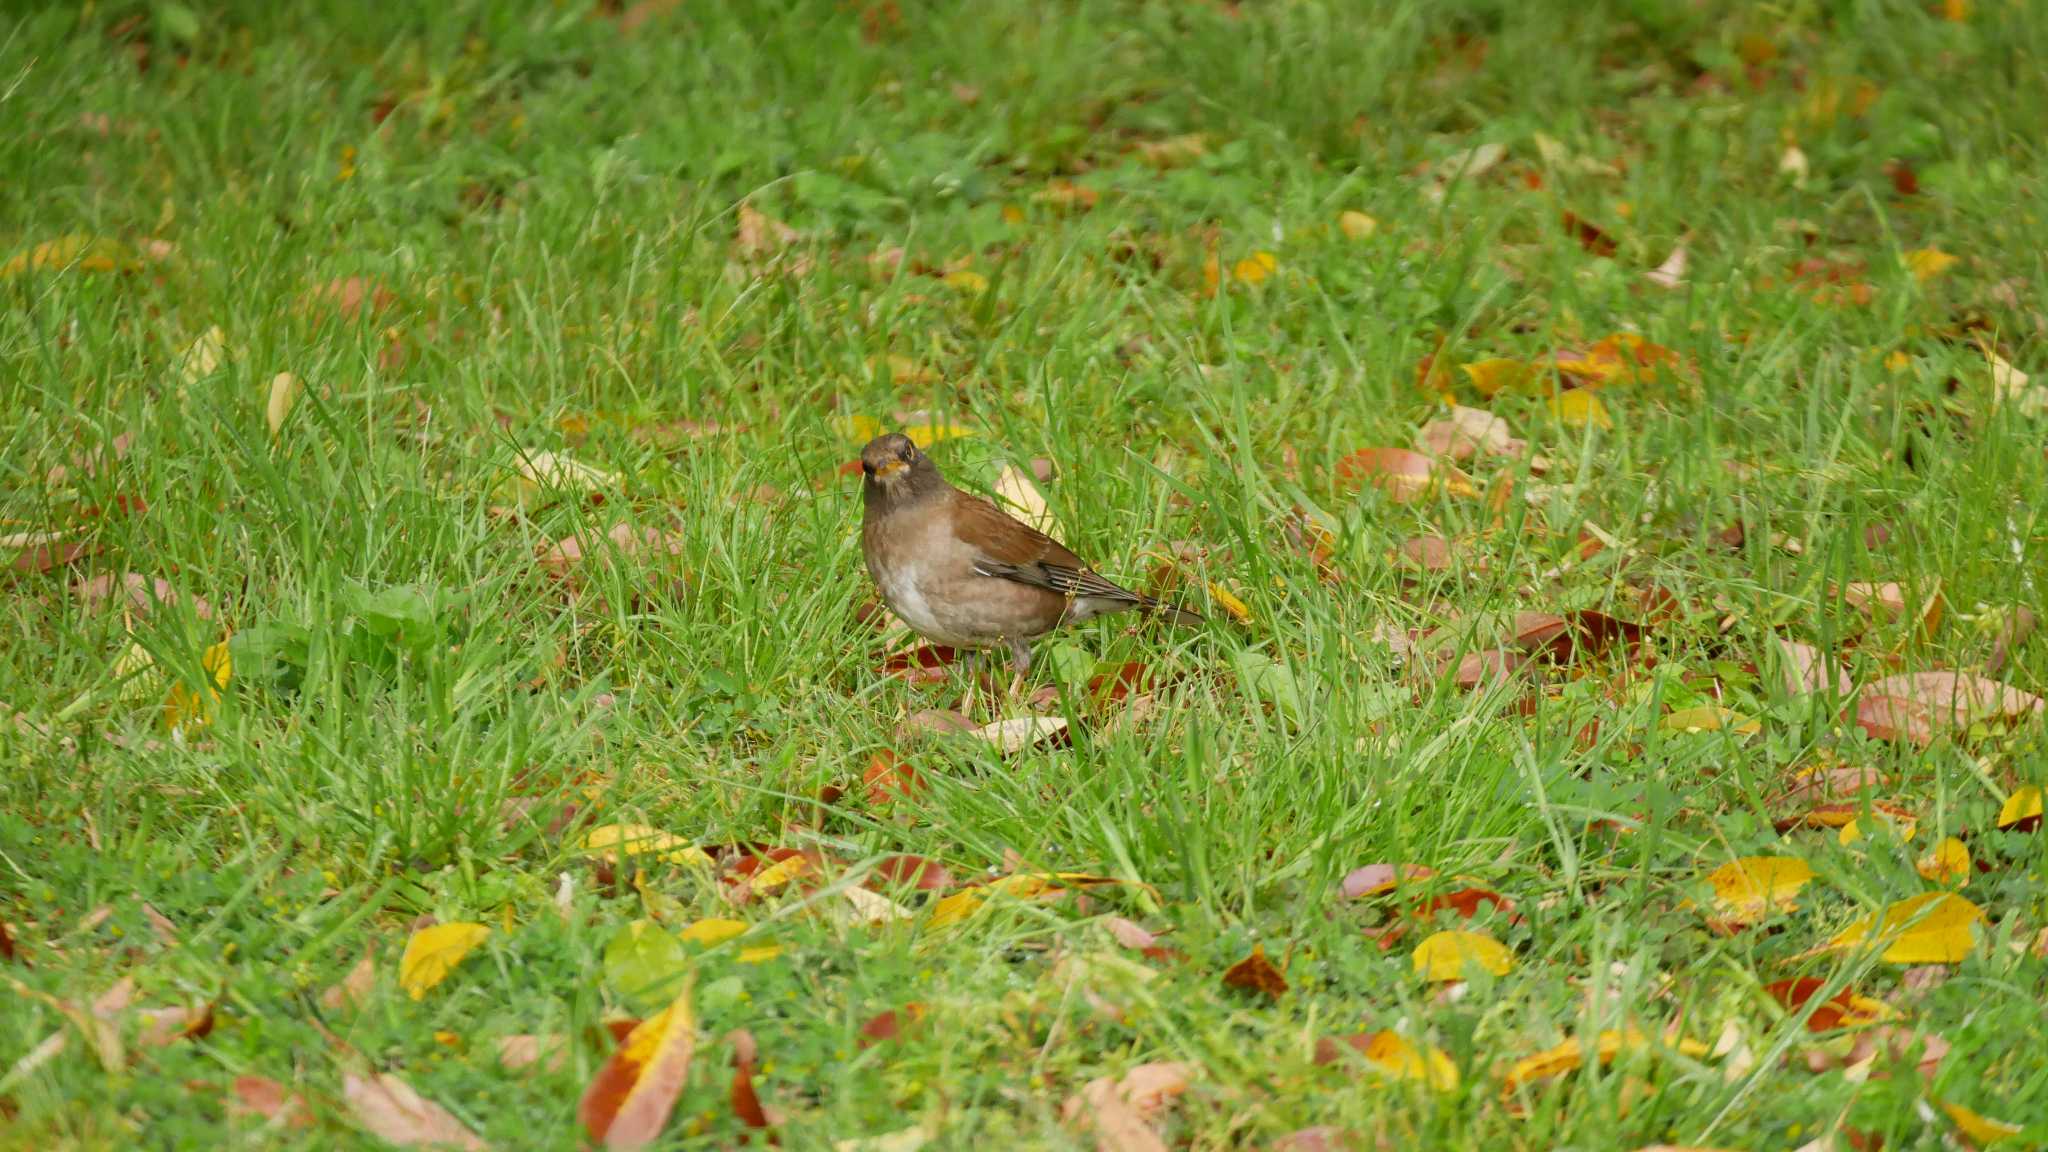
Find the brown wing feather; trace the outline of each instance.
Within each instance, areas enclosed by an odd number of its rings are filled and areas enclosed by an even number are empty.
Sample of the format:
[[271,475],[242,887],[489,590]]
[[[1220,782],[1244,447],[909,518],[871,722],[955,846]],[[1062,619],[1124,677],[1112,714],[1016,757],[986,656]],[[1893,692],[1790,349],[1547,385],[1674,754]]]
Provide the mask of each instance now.
[[979,554],[974,562],[976,572],[1051,590],[1063,595],[1102,598],[1138,604],[1146,603],[1146,598],[1112,582],[1089,569],[1070,549],[1005,513],[990,502],[960,492],[954,508],[956,531],[963,540],[973,543]]

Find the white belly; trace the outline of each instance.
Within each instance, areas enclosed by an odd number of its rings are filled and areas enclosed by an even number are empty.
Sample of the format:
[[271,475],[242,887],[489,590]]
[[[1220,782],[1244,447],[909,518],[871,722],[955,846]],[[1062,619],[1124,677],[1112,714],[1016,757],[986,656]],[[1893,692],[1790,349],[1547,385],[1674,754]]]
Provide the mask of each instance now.
[[917,633],[934,642],[957,647],[971,645],[971,641],[954,633],[941,622],[916,581],[905,571],[899,569],[875,574],[877,584],[888,607]]

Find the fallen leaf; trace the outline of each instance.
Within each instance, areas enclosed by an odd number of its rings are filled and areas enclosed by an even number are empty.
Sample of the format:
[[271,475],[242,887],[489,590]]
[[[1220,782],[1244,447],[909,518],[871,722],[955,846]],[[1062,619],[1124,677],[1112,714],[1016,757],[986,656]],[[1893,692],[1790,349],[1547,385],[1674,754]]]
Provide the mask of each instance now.
[[1250,256],[1235,263],[1232,268],[1232,277],[1236,281],[1248,284],[1260,284],[1278,271],[1278,260],[1269,252],[1257,251]]
[[1775,637],[1774,643],[1781,660],[1782,684],[1787,694],[1796,697],[1830,691],[1845,700],[1854,692],[1853,683],[1841,660],[1825,655],[1811,645]]
[[1898,964],[1960,963],[1976,947],[1976,925],[1985,918],[1982,909],[1967,899],[1945,892],[1921,894],[1892,903],[1878,916],[1861,918],[1831,938],[1818,952],[1862,949],[1881,943],[1880,960]]
[[1958,262],[1958,258],[1937,248],[1930,247],[1907,251],[1904,256],[1905,265],[1916,282],[1925,283],[1943,275]]
[[1657,268],[1644,274],[1645,279],[1658,286],[1667,289],[1677,289],[1685,286],[1688,267],[1687,248],[1681,244],[1674,248],[1664,262]]
[[[1853,989],[1844,988],[1812,1008],[1806,1020],[1806,1030],[1815,1033],[1860,1026],[1898,1017],[1898,1012],[1885,1002],[1856,994]],[[1809,977],[1777,981],[1765,986],[1764,991],[1791,1013],[1798,1013],[1827,985],[1825,980]]]
[[740,256],[751,259],[757,259],[773,255],[801,239],[801,234],[794,229],[743,202],[738,208],[735,244]]
[[1050,509],[1036,485],[1030,472],[1006,463],[995,483],[994,492],[998,506],[1006,506],[1013,516],[1039,531],[1058,541],[1060,534]]
[[1398,884],[1423,880],[1435,875],[1435,871],[1425,866],[1405,864],[1377,863],[1356,869],[1346,875],[1342,883],[1342,893],[1345,899],[1357,899],[1394,890]]
[[1347,210],[1340,213],[1338,219],[1339,229],[1346,238],[1355,241],[1369,238],[1377,231],[1378,223],[1375,218],[1365,213],[1353,210]]
[[868,804],[882,807],[895,799],[911,799],[922,790],[922,782],[916,768],[910,763],[902,759],[891,749],[883,748],[871,753],[870,762],[862,777]]
[[1613,429],[1613,421],[1597,395],[1585,389],[1572,388],[1553,395],[1547,402],[1550,410],[1562,424],[1568,427],[1597,427],[1604,430]]
[[136,261],[126,246],[114,238],[84,234],[70,234],[36,244],[28,251],[12,256],[0,270],[0,280],[12,280],[27,273],[52,270],[85,272],[122,271],[136,267]]
[[2014,790],[2002,805],[1997,820],[1997,826],[2002,829],[2023,832],[2038,829],[2043,822],[2044,804],[2043,789],[2037,785],[2025,785]]
[[1972,873],[1972,862],[1966,847],[1958,838],[1952,836],[1944,838],[1916,861],[1916,871],[1924,878],[1943,887],[1959,888],[1967,885]]
[[[1523,1086],[1554,1078],[1582,1067],[1587,1057],[1579,1039],[1573,1036],[1554,1047],[1514,1062],[1504,1078],[1504,1092],[1511,1093]],[[1619,1030],[1602,1030],[1596,1037],[1593,1055],[1600,1065],[1608,1065],[1622,1052],[1642,1049],[1649,1046],[1649,1039],[1638,1029],[1631,1027]],[[1709,1051],[1708,1047],[1695,1041],[1679,1040],[1673,1047],[1683,1055],[1702,1056]]]
[[1494,358],[1460,366],[1460,370],[1464,373],[1476,390],[1485,396],[1491,397],[1503,392],[1524,389],[1536,378],[1532,366],[1523,361],[1505,358]]
[[1421,1082],[1438,1091],[1453,1091],[1461,1081],[1456,1067],[1444,1052],[1432,1045],[1418,1043],[1395,1031],[1389,1030],[1363,1033],[1345,1038],[1341,1045],[1326,1039],[1317,1041],[1316,1060],[1318,1064],[1330,1063],[1340,1058],[1344,1047],[1348,1046],[1375,1071],[1394,1078]]
[[210,327],[192,342],[180,356],[177,368],[178,378],[186,385],[193,385],[217,372],[228,355],[225,332],[216,324]]
[[399,984],[414,1001],[422,1000],[428,991],[443,981],[456,965],[491,934],[491,929],[485,925],[469,922],[451,922],[431,926],[415,932],[409,937],[399,965]]
[[366,950],[365,954],[349,971],[341,982],[329,988],[322,994],[321,1003],[326,1010],[337,1012],[346,1007],[359,1008],[367,1002],[375,986],[376,971],[373,951]]
[[311,1125],[311,1114],[304,1099],[275,1080],[265,1077],[245,1075],[237,1076],[230,1086],[231,1096],[226,1103],[229,1116],[248,1115],[288,1124],[294,1127],[305,1127]]
[[354,1117],[366,1129],[386,1142],[403,1147],[451,1147],[471,1152],[481,1152],[489,1146],[441,1106],[420,1096],[411,1086],[394,1074],[384,1073],[369,1077],[348,1073],[344,1075],[344,1096]]
[[1760,721],[1719,705],[1704,704],[1674,711],[1663,717],[1660,725],[1665,731],[1675,733],[1694,733],[1726,730],[1740,736],[1754,736],[1762,730]]
[[1395,503],[1410,503],[1438,490],[1453,496],[1468,498],[1476,496],[1478,491],[1469,478],[1447,464],[1438,467],[1429,456],[1408,449],[1390,448],[1366,448],[1344,457],[1336,464],[1335,477],[1339,489],[1348,492],[1368,483],[1385,492]]
[[1872,583],[1852,582],[1843,587],[1843,599],[1870,617],[1895,620],[1910,618],[1917,619],[1921,635],[1931,637],[1936,631],[1945,613],[1946,603],[1942,595],[1939,581],[1935,581],[1915,610],[1904,588],[1897,582]]
[[1752,856],[1733,860],[1715,869],[1707,878],[1713,890],[1715,920],[1732,925],[1750,925],[1776,912],[1790,911],[1796,907],[1796,895],[1815,874],[1809,864],[1797,857],[1772,857]]
[[220,702],[220,691],[227,688],[232,677],[232,659],[228,642],[222,641],[207,648],[202,655],[201,664],[205,678],[199,691],[193,691],[181,680],[173,682],[162,713],[165,727],[174,733],[191,732],[203,728],[209,724]]
[[1603,229],[1566,209],[1561,215],[1561,222],[1566,232],[1575,239],[1585,252],[1598,257],[1612,257],[1619,248],[1616,243]]
[[588,1085],[579,1103],[578,1116],[592,1140],[609,1149],[638,1149],[658,1139],[685,1084],[694,1050],[696,1024],[691,1003],[691,990],[687,984],[665,1010],[635,1026]]
[[274,376],[269,386],[265,410],[266,425],[273,439],[278,436],[302,387],[297,377],[289,372],[280,372]]
[[1451,405],[1445,418],[1428,422],[1419,430],[1417,447],[1421,452],[1455,461],[1470,459],[1477,452],[1490,456],[1515,456],[1526,450],[1526,442],[1514,438],[1506,421],[1487,410]]
[[620,926],[607,940],[602,958],[604,982],[630,1005],[639,1009],[667,1003],[690,969],[690,961],[680,938],[652,919],[635,919]]
[[1507,948],[1483,933],[1461,930],[1446,930],[1434,933],[1419,943],[1412,956],[1412,964],[1415,971],[1431,982],[1461,981],[1467,979],[1468,967],[1476,967],[1496,976],[1505,975],[1513,966],[1513,956]]
[[1656,382],[1660,377],[1660,368],[1678,364],[1678,357],[1672,350],[1648,341],[1636,334],[1624,332],[1609,335],[1582,352],[1568,351],[1558,353],[1554,362],[1557,372],[1583,389],[1594,389],[1610,386]]
[[1141,1113],[1121,1096],[1115,1078],[1099,1077],[1086,1084],[1076,1102],[1070,1102],[1067,1112],[1077,1115],[1084,1109],[1096,1135],[1096,1152],[1170,1152],[1169,1148],[1149,1125]]
[[707,948],[715,946],[742,935],[748,931],[749,925],[744,922],[723,918],[704,918],[696,921],[682,929],[678,936],[680,940]]
[[1986,1117],[1964,1106],[1950,1102],[1942,1101],[1940,1106],[1961,1133],[1974,1145],[1990,1144],[2019,1135],[2025,1131],[2024,1126]]
[[1068,722],[1064,717],[1040,716],[1027,716],[1000,720],[974,730],[971,735],[988,742],[1002,755],[1013,755],[1065,732]]
[[990,896],[1000,894],[1019,899],[1030,899],[1049,893],[1058,893],[1070,888],[1083,888],[1119,884],[1117,879],[1084,873],[1063,872],[1059,873],[1018,873],[986,884],[964,889],[934,903],[924,929],[927,933],[942,930],[963,921],[980,909]]
[[[1886,828],[1890,838],[1900,843],[1910,842],[1917,833],[1917,819],[1910,813],[1902,814],[1896,810],[1873,805],[1874,826]],[[1862,816],[1858,816],[1841,825],[1837,839],[1844,846],[1852,845],[1866,838],[1862,822]]]
[[[97,611],[118,600],[125,607],[145,616],[159,605],[187,605],[196,618],[212,621],[214,614],[212,606],[201,598],[183,596],[167,579],[130,572],[119,575],[106,573],[75,583],[73,590],[87,612]],[[122,594],[117,598],[114,594],[117,586]]]
[[892,885],[907,886],[919,891],[941,891],[954,887],[955,879],[943,865],[936,861],[918,855],[894,855],[876,860],[870,874],[877,879]]
[[547,1072],[559,1071],[565,1060],[568,1047],[563,1037],[556,1035],[545,1036],[529,1034],[502,1036],[495,1042],[499,1065],[509,1070],[518,1070],[538,1064],[545,1058]]
[[757,1050],[752,1034],[742,1029],[729,1034],[728,1039],[734,1049],[733,1063],[734,1073],[728,1095],[730,1105],[734,1114],[746,1128],[765,1129],[772,1125],[753,1085],[753,1068]]
[[711,867],[713,862],[707,853],[686,841],[658,829],[643,825],[627,824],[612,824],[591,829],[582,840],[582,854],[591,858],[604,859],[631,858],[649,854],[664,863]]
[[1933,671],[1895,675],[1870,684],[1858,699],[1858,723],[1874,738],[1888,740],[1906,739],[1923,745],[1942,733],[1967,730],[1974,722],[1994,720],[2013,721],[2040,714],[2047,707],[2042,698],[1977,674],[1959,671]]
[[1283,974],[1266,958],[1262,946],[1255,946],[1251,953],[1228,969],[1223,976],[1225,986],[1253,993],[1277,1000],[1288,991],[1288,985]]

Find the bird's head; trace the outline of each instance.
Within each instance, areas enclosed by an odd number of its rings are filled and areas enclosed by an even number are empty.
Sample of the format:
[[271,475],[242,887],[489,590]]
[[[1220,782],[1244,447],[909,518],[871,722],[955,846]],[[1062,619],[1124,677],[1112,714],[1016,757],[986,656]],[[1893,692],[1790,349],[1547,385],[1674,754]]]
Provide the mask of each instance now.
[[867,443],[860,454],[861,466],[866,484],[894,491],[908,480],[911,472],[928,461],[910,438],[900,433],[889,433],[876,437]]

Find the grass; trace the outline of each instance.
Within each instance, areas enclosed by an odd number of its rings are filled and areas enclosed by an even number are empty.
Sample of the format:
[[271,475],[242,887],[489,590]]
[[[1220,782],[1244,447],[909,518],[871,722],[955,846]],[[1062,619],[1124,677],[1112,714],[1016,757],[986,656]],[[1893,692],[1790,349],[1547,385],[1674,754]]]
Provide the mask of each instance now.
[[[598,1024],[660,1006],[607,974],[606,952],[628,921],[739,917],[750,935],[691,955],[703,1045],[662,1147],[732,1147],[725,1033],[750,1029],[786,1148],[927,1128],[936,1147],[1092,1147],[1060,1105],[1091,1079],[1170,1059],[1200,1070],[1157,1129],[1177,1149],[1266,1148],[1311,1125],[1346,1129],[1362,1146],[1788,1149],[1853,1132],[1893,1148],[1953,1146],[1949,1102],[2044,1133],[2042,838],[1992,827],[2005,796],[2048,775],[2038,723],[1924,747],[1870,740],[1831,699],[1781,687],[1772,637],[1848,651],[1853,677],[1982,664],[2013,608],[2043,603],[2042,420],[1992,398],[1985,348],[2042,373],[2044,20],[2026,4],[1979,0],[1957,21],[1908,3],[1252,4],[799,3],[613,12],[578,4],[101,4],[6,15],[0,34],[0,248],[102,237],[0,281],[0,517],[94,550],[49,572],[25,559],[0,598],[0,910],[20,949],[0,1011],[2,1141],[32,1148],[364,1146],[341,1098],[344,1071],[394,1070],[502,1149],[574,1145],[577,1099],[610,1048]],[[884,677],[888,639],[863,623],[851,425],[911,411],[971,432],[932,449],[956,480],[986,489],[1004,461],[1053,460],[1045,495],[1068,541],[1107,573],[1144,586],[1167,554],[1191,602],[1212,582],[1244,601],[1250,621],[1183,632],[1105,621],[1043,643],[1033,681],[1082,735],[1022,754],[898,734],[906,715],[953,704],[961,687]],[[1000,899],[952,930],[852,926],[789,894],[732,906],[703,870],[650,866],[642,894],[581,856],[584,829],[645,823],[699,844],[808,848],[849,869],[912,852],[970,878],[1016,868],[1100,873],[1123,883],[1052,904]],[[1656,380],[1602,391],[1611,429],[1560,422],[1538,389],[1463,402],[1490,406],[1547,460],[1471,464],[1485,496],[1400,502],[1338,479],[1349,452],[1409,442],[1440,408],[1415,366],[1544,356],[1625,330],[1675,352]],[[1475,923],[1515,950],[1515,967],[1446,996],[1373,938],[1399,902],[1341,899],[1346,872],[1370,862],[1417,862],[1513,900]],[[1633,663],[1610,652],[1520,686],[1466,692],[1386,641],[1428,627],[1453,656],[1496,644],[1512,612],[1599,609],[1634,620],[1653,586],[1680,604]],[[1865,952],[1803,955],[1857,917],[1929,888],[1913,859],[1967,831],[1982,938],[1932,986]],[[1791,775],[1823,759],[1869,767],[1919,823],[1913,844],[1774,829]],[[141,1048],[110,1072],[52,1001],[83,1004],[127,976],[139,1007],[219,1002],[204,1040]],[[1703,873],[1742,855],[1800,855],[1817,871],[1795,910],[1733,936],[1705,928]],[[1847,1070],[1855,1033],[1810,1034],[1760,989],[1805,974],[1897,1004],[1896,1050]],[[1501,1069],[1562,1039],[1630,1025],[1748,1053],[1688,1056],[1661,1042],[1504,1097]],[[1461,1074],[1452,1090],[1315,1062],[1316,1040],[1384,1028],[1439,1046]],[[394,979],[408,927],[424,915],[493,925],[485,945],[418,1001]],[[1951,611],[1932,635],[1855,610],[1841,586],[1885,579],[1941,590]],[[163,578],[215,610],[87,611],[77,581],[127,571]],[[627,523],[669,546],[594,556],[566,583],[537,559],[556,541]],[[918,768],[913,798],[817,805],[886,747]],[[305,1128],[229,1115],[235,1076],[275,1078],[312,1102]],[[233,676],[203,727],[164,728],[167,695],[206,696],[203,652],[232,631]],[[1157,684],[1148,718],[1086,691],[1094,673],[1133,661]],[[1761,723],[1759,734],[1671,731],[1663,715],[1714,700]],[[527,1033],[571,1038],[559,1068],[502,1069],[496,1041]],[[1222,983],[1254,945],[1284,966],[1290,991],[1270,1001]],[[609,475],[590,490],[520,480],[536,453],[564,453]],[[1118,948],[1102,915],[1172,930],[1166,962]],[[359,1008],[319,1000],[368,951],[380,980]],[[802,234],[753,256],[734,239],[749,211]],[[1413,572],[1394,550],[1430,533],[1452,544],[1448,570]],[[1999,678],[2039,692],[2048,654],[2020,645]],[[1225,271],[1266,252],[1272,275],[1205,291],[1204,260]],[[901,1039],[864,1045],[863,1023],[920,1005]],[[278,372],[303,385],[274,435],[265,408]],[[1642,276],[1683,245],[1687,285],[1667,291]],[[322,288],[349,278],[389,293],[350,308]],[[1923,282],[1905,256],[1931,247],[1961,259]],[[1303,517],[1329,535],[1324,565],[1290,540]],[[1456,157],[1489,143],[1504,160],[1458,177]],[[1558,224],[1566,210],[1601,229],[1611,255]],[[65,1052],[16,1064],[54,1032]],[[1581,560],[1585,524],[1613,543]]]

